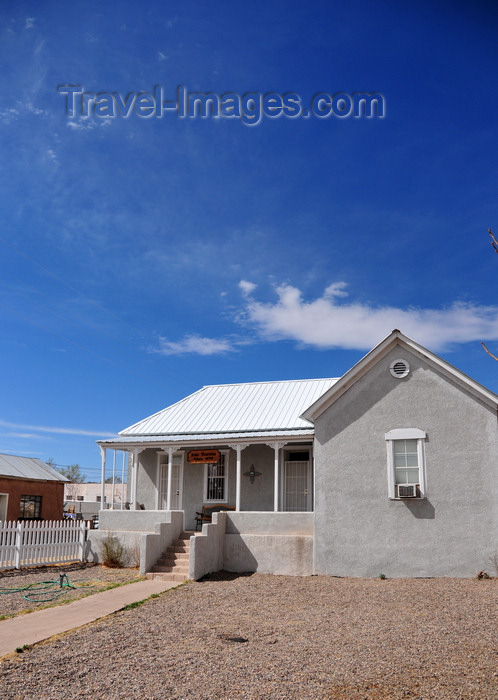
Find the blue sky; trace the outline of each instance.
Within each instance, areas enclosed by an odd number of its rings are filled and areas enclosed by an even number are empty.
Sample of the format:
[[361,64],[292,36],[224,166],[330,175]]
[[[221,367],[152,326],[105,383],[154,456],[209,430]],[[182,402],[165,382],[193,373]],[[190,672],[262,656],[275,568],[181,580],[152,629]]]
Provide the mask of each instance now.
[[[495,3],[435,1],[266,2],[76,2],[3,2],[0,14],[0,140],[1,244],[0,313],[3,364],[0,421],[0,451],[54,459],[59,464],[81,463],[89,479],[98,477],[100,459],[95,439],[109,436],[207,384],[341,375],[396,327],[498,393],[498,365],[481,349],[480,340],[498,353],[498,302],[495,285],[498,258],[489,244],[488,227],[498,230],[497,211],[497,7]],[[316,94],[380,93],[384,100],[384,117],[265,117],[250,127],[237,118],[181,117],[171,109],[161,117],[81,115],[66,115],[63,85],[76,85],[86,92],[126,96],[162,88],[167,99],[174,99],[178,85],[197,93],[298,95],[306,108]]]

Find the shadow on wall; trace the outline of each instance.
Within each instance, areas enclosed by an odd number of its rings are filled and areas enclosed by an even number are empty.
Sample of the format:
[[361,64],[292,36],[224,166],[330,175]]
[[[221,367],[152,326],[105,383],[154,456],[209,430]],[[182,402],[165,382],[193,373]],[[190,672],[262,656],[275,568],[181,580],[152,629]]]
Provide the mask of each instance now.
[[426,499],[404,499],[405,505],[415,518],[420,519],[435,519],[435,509],[431,502]]
[[236,535],[230,535],[225,537],[224,558],[224,569],[233,573],[255,573],[258,569],[258,561],[242,538]]

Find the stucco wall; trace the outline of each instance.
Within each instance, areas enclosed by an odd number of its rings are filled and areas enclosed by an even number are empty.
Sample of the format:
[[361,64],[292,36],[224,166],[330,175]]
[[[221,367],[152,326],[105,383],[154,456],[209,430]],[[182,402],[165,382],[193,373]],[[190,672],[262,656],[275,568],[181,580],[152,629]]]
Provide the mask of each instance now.
[[233,572],[255,572],[279,575],[311,575],[313,571],[313,538],[304,536],[266,535],[244,534],[238,535],[226,534],[224,545],[224,569]]
[[190,543],[189,579],[197,580],[210,573],[223,570],[224,556],[224,540],[226,520],[226,514],[223,512],[214,514],[213,522],[205,525],[204,523],[201,536],[191,537]]
[[267,511],[243,512],[227,512],[226,523],[226,530],[227,534],[252,534],[313,536],[314,528],[314,513],[310,512],[265,512]]
[[149,571],[153,565],[174,539],[178,538],[183,528],[183,511],[124,511],[100,511],[98,530],[89,531],[88,535],[86,556],[88,561],[98,562],[102,560],[102,542],[109,536],[115,537],[125,548],[125,565],[139,566],[141,575]]
[[[245,511],[258,511],[273,510],[274,486],[274,465],[275,453],[273,449],[266,445],[250,445],[241,452],[241,468],[242,473],[241,482],[241,509]],[[254,479],[252,485],[249,477],[243,475],[251,470],[251,465],[254,465],[255,471],[261,474]]]
[[203,496],[204,470],[204,465],[194,464],[189,464],[186,460],[186,455],[185,453],[184,464],[184,477],[183,500],[183,506],[185,514],[185,526],[187,530],[191,530],[195,529],[195,515],[196,511],[201,512]]
[[99,530],[127,531],[154,532],[156,524],[162,522],[170,522],[171,513],[176,511],[160,511],[154,510],[148,511],[136,510],[101,510],[99,513]]
[[122,531],[116,532],[105,530],[92,530],[88,532],[86,544],[86,561],[94,563],[98,563],[104,560],[103,546],[106,539],[110,537],[115,538],[124,548],[122,560],[123,566],[132,567],[138,567],[140,562],[140,552],[142,533],[133,531]]
[[313,571],[313,513],[221,512],[214,514],[212,523],[203,525],[202,535],[191,539],[189,577],[197,580],[208,573],[222,569],[234,572],[256,572],[280,575],[311,575]]
[[[375,366],[316,420],[315,464],[315,573],[349,576],[446,576],[473,576],[478,570],[489,567],[488,559],[496,549],[497,414],[412,353],[398,347]],[[389,500],[385,433],[395,428],[419,428],[428,433],[425,444],[427,489],[427,499]],[[389,363],[398,358],[407,359],[412,369],[405,379],[395,379],[389,372]]]
[[143,504],[146,509],[156,509],[156,492],[157,471],[158,457],[156,449],[146,449],[138,455],[139,463],[138,471],[136,499],[139,504]]
[[224,541],[224,570],[236,572],[258,572],[279,575],[311,575],[313,571],[313,539],[314,513],[301,513],[239,512],[226,514],[226,533]]

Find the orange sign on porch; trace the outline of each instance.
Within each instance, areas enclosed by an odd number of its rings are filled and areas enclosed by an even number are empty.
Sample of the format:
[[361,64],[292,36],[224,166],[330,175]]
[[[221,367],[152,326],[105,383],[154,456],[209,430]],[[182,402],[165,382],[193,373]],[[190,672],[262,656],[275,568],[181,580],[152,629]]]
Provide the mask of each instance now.
[[187,461],[190,463],[217,463],[220,458],[220,454],[219,450],[214,449],[212,450],[192,450],[188,452],[187,457]]

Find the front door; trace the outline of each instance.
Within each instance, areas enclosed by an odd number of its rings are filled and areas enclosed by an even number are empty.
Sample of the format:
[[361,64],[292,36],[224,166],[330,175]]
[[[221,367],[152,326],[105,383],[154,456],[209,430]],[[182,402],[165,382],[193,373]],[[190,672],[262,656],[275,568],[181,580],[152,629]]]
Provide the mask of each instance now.
[[310,461],[296,461],[293,460],[284,462],[283,487],[283,511],[305,512],[312,510],[312,489]]
[[0,494],[0,522],[3,522],[7,520],[8,494]]
[[[173,454],[171,485],[171,510],[181,510],[182,500],[183,454]],[[168,461],[160,463],[159,488],[159,501],[158,508],[164,511],[167,507],[168,468]]]

